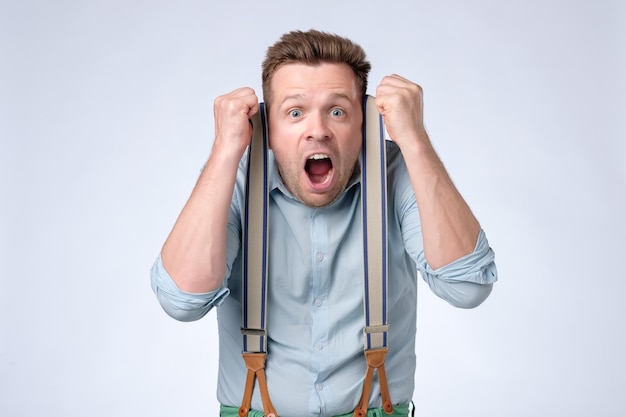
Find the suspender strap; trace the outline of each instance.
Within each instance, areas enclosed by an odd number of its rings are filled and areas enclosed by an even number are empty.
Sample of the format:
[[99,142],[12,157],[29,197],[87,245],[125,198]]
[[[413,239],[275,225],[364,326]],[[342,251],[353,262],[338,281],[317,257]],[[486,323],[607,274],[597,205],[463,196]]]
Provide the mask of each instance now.
[[[387,414],[393,413],[384,366],[387,349],[387,260],[386,159],[383,119],[378,112],[373,97],[366,96],[364,103],[363,143],[361,156],[363,245],[364,271],[364,350],[367,367],[361,398],[353,416],[366,416],[374,371],[378,372],[383,408]],[[267,353],[266,308],[267,299],[269,198],[268,140],[265,107],[260,102],[260,111],[252,118],[253,134],[248,154],[248,161],[243,220],[242,329],[243,356],[248,372],[239,417],[245,417],[250,409],[255,380],[258,380],[265,416],[278,417],[271,402],[264,371]]]
[[258,113],[252,118],[253,133],[248,153],[247,173],[243,221],[243,239],[242,254],[243,262],[242,285],[243,294],[242,305],[242,334],[243,356],[248,372],[242,403],[239,412],[239,417],[245,417],[250,410],[255,378],[258,382],[266,417],[277,417],[276,412],[271,402],[264,371],[267,351],[266,310],[267,298],[268,264],[267,266],[269,206],[268,181],[269,176],[268,157],[268,138],[264,103],[260,103]]
[[367,367],[361,398],[354,412],[355,417],[366,416],[374,371],[378,371],[380,389],[385,412],[390,415],[393,411],[388,388],[384,364],[387,351],[387,228],[386,195],[387,184],[386,177],[386,148],[382,118],[376,107],[374,98],[366,95],[364,105],[364,126],[361,165],[363,244],[364,272],[364,313],[365,317],[364,344]]

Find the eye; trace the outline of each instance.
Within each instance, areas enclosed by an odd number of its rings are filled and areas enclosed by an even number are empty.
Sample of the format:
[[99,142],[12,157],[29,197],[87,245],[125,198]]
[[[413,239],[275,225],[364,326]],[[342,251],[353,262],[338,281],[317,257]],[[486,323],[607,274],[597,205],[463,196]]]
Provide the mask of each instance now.
[[344,115],[345,113],[342,109],[338,108],[335,108],[330,111],[331,115],[335,117],[340,117]]
[[301,110],[296,109],[290,110],[288,114],[289,114],[289,117],[294,118],[298,118],[303,115],[302,114]]

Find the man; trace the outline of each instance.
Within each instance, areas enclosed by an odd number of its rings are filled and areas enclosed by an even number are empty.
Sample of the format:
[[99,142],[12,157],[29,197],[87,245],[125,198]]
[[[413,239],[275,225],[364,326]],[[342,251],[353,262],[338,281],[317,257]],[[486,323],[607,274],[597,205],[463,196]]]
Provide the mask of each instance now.
[[[360,397],[366,365],[363,353],[363,270],[359,162],[363,119],[362,106],[370,66],[361,47],[345,38],[313,30],[290,32],[269,48],[263,66],[263,96],[267,107],[273,172],[270,181],[270,216],[267,381],[271,400],[280,416],[322,416],[351,415]],[[451,181],[432,146],[423,124],[421,87],[395,74],[385,77],[376,90],[376,102],[392,142],[387,142],[389,306],[388,353],[385,366],[394,415],[407,415],[414,388],[417,274],[418,270],[433,292],[455,306],[470,309],[485,301],[497,277],[493,253],[477,220]],[[241,357],[241,240],[244,180],[244,156],[252,134],[249,119],[259,111],[258,98],[251,88],[242,88],[217,98],[214,105],[215,139],[212,152],[152,271],[152,285],[165,312],[182,321],[197,320],[217,305],[219,329],[219,361],[218,394],[222,416],[236,415],[243,393],[247,369]],[[369,415],[380,415],[380,385],[375,378],[369,402]],[[263,403],[255,390],[250,416],[262,415]]]

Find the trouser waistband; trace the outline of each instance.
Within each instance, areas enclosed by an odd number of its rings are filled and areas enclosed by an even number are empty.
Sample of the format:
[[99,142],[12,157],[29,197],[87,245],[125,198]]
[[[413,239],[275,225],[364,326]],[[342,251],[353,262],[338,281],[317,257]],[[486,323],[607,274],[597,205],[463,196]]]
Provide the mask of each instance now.
[[[394,405],[394,409],[391,415],[386,414],[382,408],[376,408],[368,409],[366,417],[409,417],[409,404],[400,404],[398,405]],[[238,407],[233,407],[221,405],[220,408],[220,417],[238,417]],[[250,410],[247,417],[264,417],[264,413],[256,410]],[[353,417],[353,411],[348,413],[339,415],[334,417]],[[281,417],[286,417],[281,415],[279,415]]]

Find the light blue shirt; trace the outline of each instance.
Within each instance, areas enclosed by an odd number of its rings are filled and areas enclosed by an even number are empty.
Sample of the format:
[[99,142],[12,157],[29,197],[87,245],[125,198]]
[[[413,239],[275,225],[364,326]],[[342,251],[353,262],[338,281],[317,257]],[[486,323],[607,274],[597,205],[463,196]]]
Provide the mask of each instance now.
[[[268,353],[266,372],[271,399],[280,416],[331,416],[352,411],[360,398],[366,366],[363,350],[363,281],[362,230],[360,208],[360,178],[356,175],[340,198],[329,207],[311,208],[300,203],[288,192],[275,169],[271,174],[268,319]],[[414,391],[417,281],[418,271],[434,293],[456,307],[474,308],[487,298],[497,277],[493,253],[482,230],[473,253],[437,270],[430,269],[424,255],[420,220],[414,195],[404,161],[396,145],[388,141],[388,307],[389,329],[386,368],[392,403],[409,403]],[[181,291],[166,272],[159,257],[152,268],[152,286],[164,310],[173,317],[182,321],[198,320],[216,306],[219,331],[219,354],[218,399],[221,404],[239,407],[247,373],[241,354],[241,217],[245,174],[241,164],[231,206],[228,228],[227,273],[222,288],[209,293],[192,294]],[[381,407],[379,383],[375,378],[369,403],[369,407]],[[256,387],[252,404],[253,409],[263,410],[260,396]]]

